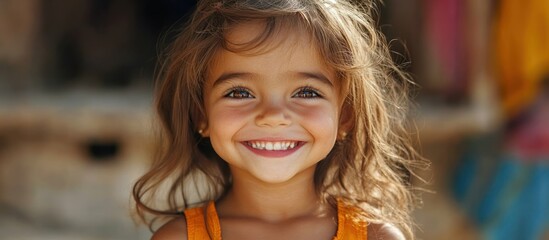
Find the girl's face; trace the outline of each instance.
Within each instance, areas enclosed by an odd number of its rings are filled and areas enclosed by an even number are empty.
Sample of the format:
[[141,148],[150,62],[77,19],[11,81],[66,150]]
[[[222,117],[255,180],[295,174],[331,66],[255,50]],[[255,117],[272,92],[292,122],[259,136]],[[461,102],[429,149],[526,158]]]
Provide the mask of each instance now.
[[[267,183],[282,183],[299,176],[313,176],[315,164],[324,159],[333,147],[337,136],[341,101],[340,90],[333,70],[326,66],[311,40],[295,31],[290,31],[284,34],[278,34],[258,48],[267,47],[268,51],[235,53],[220,49],[215,56],[207,77],[204,98],[207,117],[204,134],[210,137],[211,143],[217,154],[229,164],[234,178],[248,176]],[[256,37],[263,29],[263,25],[257,22],[237,25],[227,35],[228,41],[233,44],[244,43]]]

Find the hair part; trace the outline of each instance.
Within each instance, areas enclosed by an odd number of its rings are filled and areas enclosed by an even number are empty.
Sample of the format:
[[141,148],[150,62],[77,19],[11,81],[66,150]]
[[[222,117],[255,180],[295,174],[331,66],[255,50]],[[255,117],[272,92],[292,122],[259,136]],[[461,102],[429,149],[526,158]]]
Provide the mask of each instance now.
[[[328,156],[317,164],[314,178],[316,190],[322,201],[335,204],[336,198],[363,209],[365,214],[356,217],[371,222],[381,222],[395,224],[409,239],[413,239],[412,223],[410,215],[414,202],[408,179],[413,167],[421,164],[420,157],[413,149],[407,133],[406,118],[408,106],[407,88],[411,79],[392,61],[386,41],[376,28],[373,15],[374,1],[365,1],[357,5],[340,0],[306,1],[290,0],[239,0],[209,1],[199,1],[191,18],[165,53],[164,60],[159,66],[156,78],[155,103],[162,133],[162,143],[151,169],[134,184],[133,194],[138,215],[152,226],[147,214],[155,216],[172,216],[195,204],[220,198],[231,186],[231,176],[227,165],[213,150],[207,138],[202,138],[198,131],[201,122],[206,118],[203,106],[203,88],[208,68],[218,50],[223,49],[234,52],[260,54],[273,36],[287,31],[298,30],[309,35],[328,66],[334,69],[344,97],[342,107],[351,114],[346,137],[338,141]],[[250,21],[264,21],[264,31],[249,42],[235,44],[227,41],[226,34],[233,26]],[[152,205],[154,195],[164,202],[160,205]],[[201,195],[192,200],[190,192],[197,192]]]

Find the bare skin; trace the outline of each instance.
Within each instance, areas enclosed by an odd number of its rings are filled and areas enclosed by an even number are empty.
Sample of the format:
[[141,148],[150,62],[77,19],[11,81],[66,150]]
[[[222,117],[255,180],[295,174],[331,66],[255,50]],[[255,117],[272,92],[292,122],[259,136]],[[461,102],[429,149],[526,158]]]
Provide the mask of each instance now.
[[330,207],[321,205],[315,193],[312,179],[313,167],[297,175],[289,181],[278,184],[267,184],[252,178],[240,178],[234,179],[232,191],[218,203],[217,207],[224,239],[323,239],[332,239],[337,229],[336,220],[337,212]]

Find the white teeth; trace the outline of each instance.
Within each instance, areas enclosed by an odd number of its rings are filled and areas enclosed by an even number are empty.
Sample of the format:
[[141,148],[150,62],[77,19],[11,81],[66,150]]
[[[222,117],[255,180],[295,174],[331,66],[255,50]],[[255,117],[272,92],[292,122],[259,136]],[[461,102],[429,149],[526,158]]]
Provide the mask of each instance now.
[[263,150],[276,151],[292,149],[296,147],[297,146],[297,142],[283,141],[285,142],[248,142],[248,145],[255,149]]

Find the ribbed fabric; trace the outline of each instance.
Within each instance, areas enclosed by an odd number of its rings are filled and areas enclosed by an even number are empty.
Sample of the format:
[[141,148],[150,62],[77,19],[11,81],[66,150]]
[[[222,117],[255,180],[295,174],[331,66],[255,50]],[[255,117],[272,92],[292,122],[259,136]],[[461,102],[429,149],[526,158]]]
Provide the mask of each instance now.
[[338,227],[336,237],[335,235],[334,240],[367,240],[367,223],[363,221],[356,219],[357,209],[349,206],[347,206],[340,201],[338,201]]
[[[221,230],[218,216],[216,211],[214,202],[210,201],[206,206],[189,209],[185,210],[185,215],[187,223],[187,232],[188,240],[204,240],[208,239],[213,240],[221,240]],[[356,208],[349,207],[338,201],[338,227],[336,235],[332,240],[367,240],[367,223],[362,221],[357,220],[352,216],[356,216]]]

